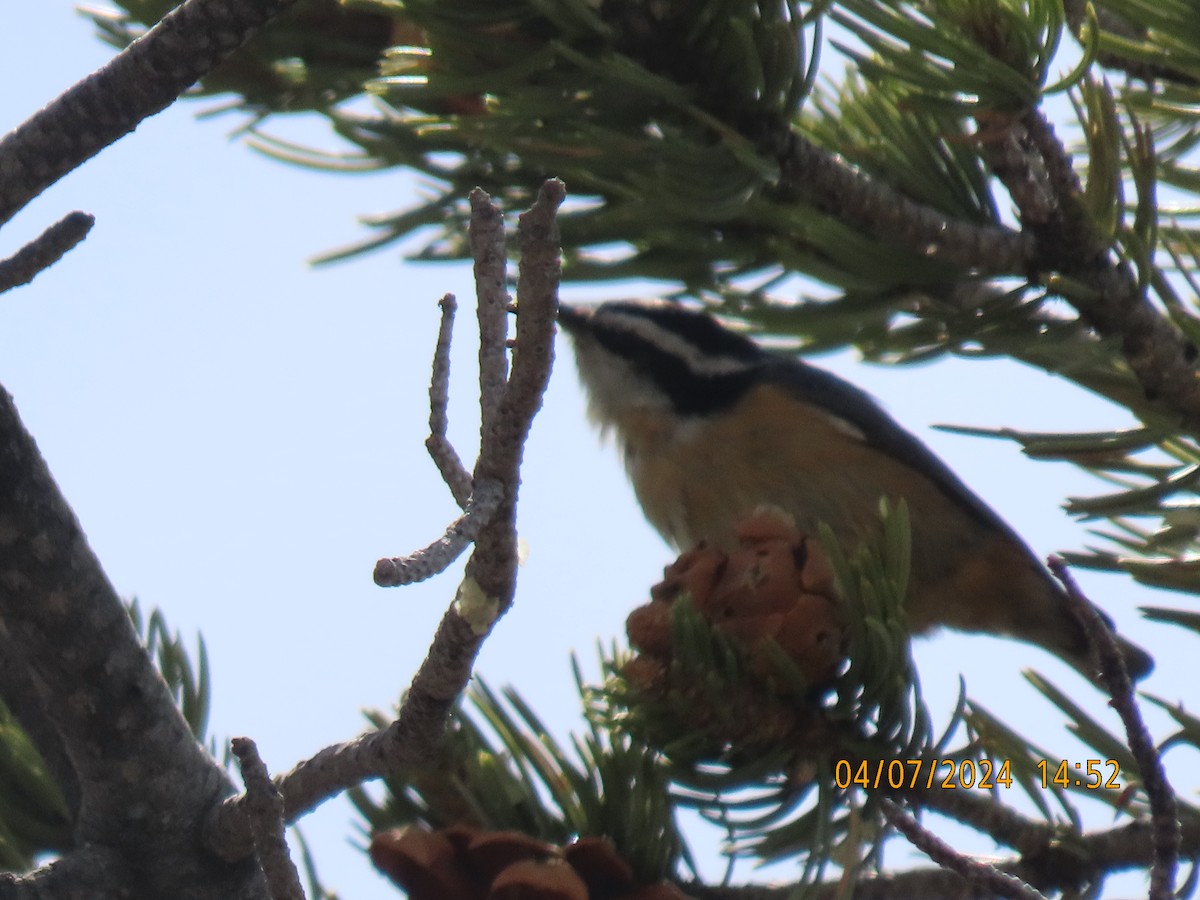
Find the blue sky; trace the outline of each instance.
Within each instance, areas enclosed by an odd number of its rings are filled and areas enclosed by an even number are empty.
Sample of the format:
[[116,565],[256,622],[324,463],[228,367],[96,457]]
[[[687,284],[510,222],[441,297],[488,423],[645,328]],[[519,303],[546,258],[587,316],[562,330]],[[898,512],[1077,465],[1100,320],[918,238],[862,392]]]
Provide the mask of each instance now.
[[[405,264],[394,249],[341,265],[312,270],[306,258],[362,236],[354,217],[412,204],[419,186],[407,174],[328,175],[292,168],[255,154],[233,138],[237,117],[195,118],[212,100],[178,103],[31,203],[0,236],[3,257],[73,208],[97,215],[93,235],[54,269],[0,300],[0,374],[118,590],[164,610],[172,626],[207,640],[215,675],[213,734],[253,736],[273,772],[363,729],[362,708],[389,707],[407,685],[458,582],[458,568],[425,585],[383,591],[370,582],[374,559],[404,553],[439,536],[455,509],[425,453],[428,366],[437,326],[437,297],[452,290],[462,305],[452,388],[451,436],[468,459],[476,441],[470,271],[466,266]],[[514,684],[562,735],[580,723],[568,655],[576,650],[593,673],[596,643],[621,634],[627,612],[641,603],[672,554],[643,521],[615,456],[588,427],[568,348],[560,345],[560,362],[528,447],[520,511],[521,536],[528,549],[515,607],[485,647],[478,670],[493,684]],[[866,366],[844,353],[822,362],[866,388],[937,451],[1042,554],[1081,545],[1084,532],[1058,509],[1062,497],[1097,488],[1067,467],[1025,461],[1013,445],[930,432],[932,422],[1042,430],[1126,425],[1119,412],[1015,364],[950,362],[900,371]],[[944,718],[964,673],[973,696],[1058,753],[1080,759],[1055,713],[1018,675],[1032,665],[1081,696],[1114,728],[1115,718],[1073,672],[1039,651],[999,640],[947,635],[916,644],[923,683],[936,716]],[[112,54],[68,2],[22,3],[0,33],[0,130],[7,131]],[[1158,668],[1147,688],[1170,698],[1194,679],[1171,629],[1138,621],[1135,605],[1172,601],[1114,578],[1082,575],[1085,586],[1132,639],[1157,650]],[[338,799],[304,823],[325,881],[347,897],[394,895],[353,847],[348,805]],[[327,146],[332,141],[316,120],[279,123],[277,134]]]

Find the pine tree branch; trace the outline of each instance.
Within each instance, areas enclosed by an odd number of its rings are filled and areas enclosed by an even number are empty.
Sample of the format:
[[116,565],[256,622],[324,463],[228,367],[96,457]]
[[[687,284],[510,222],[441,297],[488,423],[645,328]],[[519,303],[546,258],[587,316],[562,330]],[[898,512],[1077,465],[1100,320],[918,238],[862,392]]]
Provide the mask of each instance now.
[[839,156],[824,150],[791,129],[781,126],[763,140],[766,150],[779,162],[781,171],[778,188],[785,198],[807,200],[852,226],[884,242],[904,247],[923,257],[942,260],[982,275],[1022,275],[1029,269],[1035,253],[1032,237],[1001,226],[981,226],[955,219],[907,197],[886,184],[850,166]]
[[[1058,202],[1058,214],[1038,230],[1039,255],[1047,255],[1067,275],[1080,278],[1099,292],[1095,300],[1071,296],[1065,297],[1102,336],[1120,339],[1122,351],[1150,400],[1159,400],[1182,414],[1189,429],[1200,430],[1200,379],[1197,372],[1197,348],[1152,304],[1139,287],[1135,273],[1110,261],[1107,245],[1096,237],[1091,227],[1076,227],[1087,218],[1082,208],[1082,189],[1069,157],[1049,121],[1039,109],[1027,112],[1021,120],[1045,162]],[[1053,229],[1054,237],[1048,240],[1043,235],[1046,228]]]
[[297,0],[187,0],[93,74],[87,76],[0,140],[0,225],[10,220],[15,213],[54,182],[132,130],[142,121],[168,107],[179,95],[216,66],[275,15]]
[[1068,154],[1041,110],[1032,110],[1007,119],[995,115],[979,119],[983,147],[988,163],[1014,200],[1024,227],[1036,238],[1036,266],[1040,271],[1058,273],[1082,282],[1091,292],[1072,291],[1062,295],[1101,336],[1119,339],[1122,352],[1149,400],[1170,409],[1187,429],[1200,432],[1200,374],[1197,370],[1197,348],[1148,300],[1129,267],[1112,262],[1109,242],[1098,234],[1083,203],[1084,190]]
[[[1044,161],[1033,145],[1030,136],[1015,114],[981,111],[976,117],[978,131],[976,137],[983,157],[991,171],[1003,185],[1020,211],[1022,225],[1045,229],[1057,212],[1058,200]],[[1077,223],[1083,228],[1087,223]]]
[[[1157,853],[1156,843],[1158,839],[1155,824],[1143,821],[1137,821],[1109,830],[1086,833],[1077,840],[1077,847],[1085,858],[1097,863],[1103,863],[1105,870],[1113,872],[1138,868],[1145,869],[1151,865]],[[1195,858],[1200,855],[1200,821],[1194,816],[1189,815],[1180,818],[1178,851],[1180,856],[1187,858]]]
[[[475,484],[490,480],[502,485],[502,498],[477,538],[455,601],[441,620],[429,652],[407,692],[395,722],[352,741],[328,747],[278,779],[286,820],[291,822],[326,799],[371,777],[396,777],[406,769],[434,760],[450,712],[469,681],[476,654],[497,620],[510,608],[515,593],[517,560],[515,516],[524,445],[534,415],[540,407],[553,360],[559,247],[555,216],[565,194],[561,181],[546,182],[531,210],[521,217],[517,236],[522,253],[521,277],[518,286],[518,315],[511,374],[506,380],[497,380],[499,369],[493,349],[481,354],[481,414],[487,423],[474,473]],[[501,353],[506,345],[507,294],[500,264],[489,252],[498,245],[492,240],[477,249],[492,277],[477,278],[481,308],[481,340],[498,341]],[[243,795],[215,807],[205,830],[212,849],[226,859],[238,859],[250,851],[250,836]],[[473,198],[473,216],[484,220],[485,227],[500,226],[500,212],[481,192]]]
[[93,216],[77,211],[69,214],[46,230],[38,237],[21,248],[16,254],[0,262],[0,293],[29,283],[39,274],[53,265],[86,237],[95,221]]

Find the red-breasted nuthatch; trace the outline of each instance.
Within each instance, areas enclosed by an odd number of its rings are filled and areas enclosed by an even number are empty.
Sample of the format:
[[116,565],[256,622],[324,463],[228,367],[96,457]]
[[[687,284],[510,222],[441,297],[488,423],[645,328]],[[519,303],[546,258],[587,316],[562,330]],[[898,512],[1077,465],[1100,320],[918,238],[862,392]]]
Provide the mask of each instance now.
[[[813,534],[824,521],[848,550],[879,528],[880,497],[906,500],[911,523],[912,565],[906,615],[914,634],[941,626],[1013,637],[1045,648],[1094,680],[1098,670],[1081,625],[1071,612],[1061,587],[1012,529],[923,444],[894,421],[863,391],[831,374],[788,355],[769,351],[704,314],[667,304],[609,302],[592,309],[561,307],[559,321],[571,337],[593,417],[603,429],[615,432],[638,499],[650,523],[679,551],[701,543],[732,549],[736,519],[765,504],[791,513],[800,528]],[[1154,662],[1143,650],[1118,637],[1130,676],[1137,679],[1150,671]]]

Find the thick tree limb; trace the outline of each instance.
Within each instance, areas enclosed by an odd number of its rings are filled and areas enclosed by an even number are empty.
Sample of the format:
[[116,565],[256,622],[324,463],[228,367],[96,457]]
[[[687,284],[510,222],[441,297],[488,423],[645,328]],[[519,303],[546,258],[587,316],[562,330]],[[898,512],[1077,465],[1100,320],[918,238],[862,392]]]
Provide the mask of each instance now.
[[187,0],[96,72],[83,79],[0,140],[0,226],[46,188],[110,144],[136,128],[141,121],[169,106],[181,93],[214,68],[273,16],[297,0]]
[[1035,249],[1032,237],[1001,226],[980,226],[952,218],[931,207],[913,201],[890,186],[852,167],[844,159],[819,147],[791,129],[783,128],[767,139],[767,149],[780,164],[779,191],[786,197],[806,200],[852,226],[891,245],[902,247],[926,258],[946,261],[981,275],[1022,275],[1028,271]]
[[1109,238],[1098,233],[1083,202],[1083,187],[1068,154],[1041,110],[1031,110],[1019,115],[992,114],[979,119],[981,146],[986,160],[1016,204],[1023,228],[1037,242],[1030,268],[1035,277],[1065,276],[1082,284],[1087,290],[1062,292],[1062,296],[1099,335],[1119,340],[1124,356],[1148,399],[1172,411],[1184,427],[1200,433],[1200,373],[1197,369],[1197,349],[1187,341],[1180,330],[1146,296],[1135,273],[1113,261]]
[[[18,879],[0,879],[0,896],[144,896],[265,898],[262,876],[250,862],[228,865],[203,852],[197,840],[201,816],[233,785],[197,743],[138,640],[126,610],[107,579],[7,394],[0,390],[0,647],[6,651],[0,684],[42,750],[76,811],[75,850],[53,865]],[[0,140],[0,225],[49,185],[162,109],[234,50],[263,23],[295,0],[189,0],[100,70],[80,82]],[[92,222],[89,216],[73,213],[3,265],[5,285],[21,284],[80,239]]]
[[1031,110],[1022,115],[1021,122],[1045,164],[1057,203],[1051,219],[1030,223],[1038,237],[1039,255],[1044,265],[1058,270],[1094,289],[1094,294],[1070,292],[1063,296],[1100,335],[1120,340],[1122,352],[1149,399],[1158,401],[1176,412],[1191,431],[1200,431],[1200,373],[1197,369],[1197,350],[1168,318],[1155,307],[1139,285],[1136,273],[1112,261],[1108,244],[1091,228],[1082,204],[1083,190],[1068,154],[1054,132],[1053,127],[1040,110]]
[[233,789],[223,772],[200,748],[140,643],[125,608],[106,577],[7,394],[0,391],[0,642],[19,651],[78,779],[81,798],[75,832],[77,846],[108,847],[125,856],[129,869],[144,880],[137,889],[149,894],[187,896],[206,883],[235,896],[256,896],[244,871],[218,867],[198,855],[195,840],[198,820],[216,797]]

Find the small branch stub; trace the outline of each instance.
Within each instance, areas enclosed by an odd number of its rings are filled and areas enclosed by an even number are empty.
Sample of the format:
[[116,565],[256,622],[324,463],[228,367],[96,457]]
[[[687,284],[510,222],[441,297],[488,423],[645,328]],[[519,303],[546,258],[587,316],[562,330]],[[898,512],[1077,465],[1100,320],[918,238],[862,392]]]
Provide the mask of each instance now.
[[0,293],[29,283],[39,274],[52,266],[68,252],[84,240],[95,222],[94,216],[78,211],[69,214],[53,225],[11,257],[0,262]]
[[426,441],[427,451],[438,469],[460,509],[466,509],[471,495],[471,476],[456,450],[447,437],[450,364],[450,354],[453,326],[457,305],[455,296],[447,292],[439,302],[442,313],[436,345],[429,391],[430,401],[430,434]]
[[231,749],[238,762],[246,789],[245,812],[248,818],[255,852],[268,884],[272,900],[305,900],[296,865],[291,860],[285,836],[284,803],[279,791],[273,782],[253,740],[239,736],[231,741]]
[[502,487],[495,481],[486,480],[480,482],[470,497],[463,515],[450,524],[442,537],[433,543],[404,557],[378,560],[373,576],[376,584],[383,587],[401,586],[426,580],[446,570],[478,536],[498,507],[503,495]]

